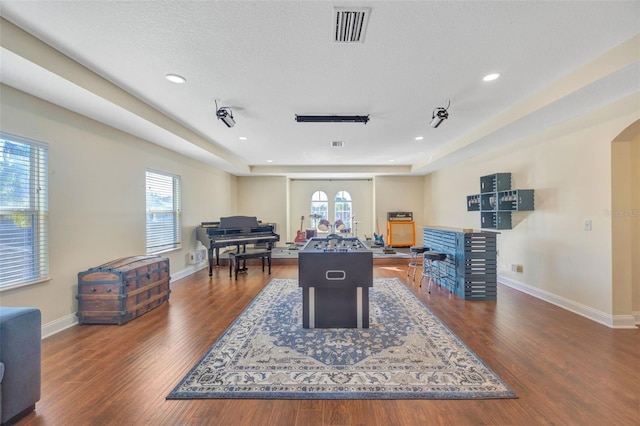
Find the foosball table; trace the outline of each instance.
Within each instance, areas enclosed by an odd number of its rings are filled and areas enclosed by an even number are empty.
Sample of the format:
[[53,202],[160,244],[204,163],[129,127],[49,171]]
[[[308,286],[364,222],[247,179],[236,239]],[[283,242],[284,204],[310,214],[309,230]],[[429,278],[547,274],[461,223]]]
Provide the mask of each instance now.
[[373,286],[373,253],[358,237],[344,237],[334,234],[324,237],[312,237],[299,252],[299,285],[303,290],[303,328],[369,328],[369,288]]

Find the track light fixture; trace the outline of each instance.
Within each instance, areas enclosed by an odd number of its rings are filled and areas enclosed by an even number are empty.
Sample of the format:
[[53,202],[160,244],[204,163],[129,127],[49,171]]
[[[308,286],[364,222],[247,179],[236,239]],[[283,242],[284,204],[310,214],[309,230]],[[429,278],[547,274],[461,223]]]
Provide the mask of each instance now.
[[223,122],[226,126],[230,128],[234,126],[235,122],[232,111],[230,107],[222,107],[218,108],[217,104],[217,100],[214,100],[216,107],[216,114],[217,118]]
[[448,118],[448,111],[447,111],[450,106],[450,99],[446,108],[441,107],[435,108],[432,114],[432,120],[430,124],[431,127],[435,128],[439,127],[442,122],[446,119]]

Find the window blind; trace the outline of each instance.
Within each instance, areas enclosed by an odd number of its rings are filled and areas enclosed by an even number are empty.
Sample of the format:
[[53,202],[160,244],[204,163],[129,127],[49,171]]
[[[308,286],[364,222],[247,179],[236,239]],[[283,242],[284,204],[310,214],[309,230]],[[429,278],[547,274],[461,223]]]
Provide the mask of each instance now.
[[181,177],[161,172],[147,170],[146,175],[146,249],[148,254],[161,252],[181,247]]
[[43,143],[0,132],[0,288],[38,281],[48,278],[49,269],[48,248],[48,145]]

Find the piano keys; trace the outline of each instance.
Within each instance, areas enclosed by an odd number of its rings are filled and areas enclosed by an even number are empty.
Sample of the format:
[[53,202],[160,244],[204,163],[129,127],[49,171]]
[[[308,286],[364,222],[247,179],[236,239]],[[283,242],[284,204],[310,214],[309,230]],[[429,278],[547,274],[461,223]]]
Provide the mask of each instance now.
[[246,216],[233,216],[229,217],[222,217],[219,222],[203,222],[196,229],[196,238],[208,249],[209,271],[209,276],[212,276],[214,258],[215,256],[216,265],[219,266],[219,249],[230,246],[236,246],[236,252],[246,251],[246,244],[257,244],[264,245],[270,250],[276,242],[280,239],[279,235],[275,233],[273,225],[263,223],[258,221],[256,217]]

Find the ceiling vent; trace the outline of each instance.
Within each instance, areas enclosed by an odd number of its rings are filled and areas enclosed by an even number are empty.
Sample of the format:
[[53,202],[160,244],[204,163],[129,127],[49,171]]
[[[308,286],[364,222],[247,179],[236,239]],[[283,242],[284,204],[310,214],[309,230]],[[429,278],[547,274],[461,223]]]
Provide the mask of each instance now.
[[332,147],[337,147],[339,148],[344,147],[344,141],[332,141]]
[[370,8],[348,8],[336,7],[334,10],[334,21],[335,25],[334,34],[334,42],[339,43],[363,43],[366,29],[370,13]]

